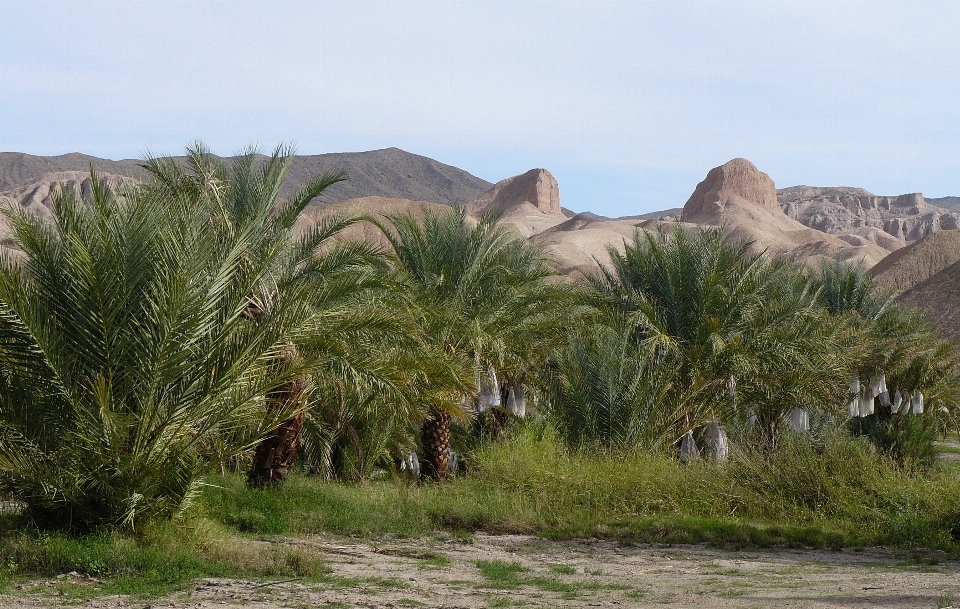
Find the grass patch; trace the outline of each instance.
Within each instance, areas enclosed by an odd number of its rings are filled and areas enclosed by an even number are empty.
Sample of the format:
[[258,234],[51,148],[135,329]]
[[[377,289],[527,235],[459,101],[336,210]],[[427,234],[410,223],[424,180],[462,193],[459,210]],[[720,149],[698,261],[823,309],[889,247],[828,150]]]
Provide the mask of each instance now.
[[645,453],[623,454],[567,450],[547,431],[532,426],[520,429],[511,441],[485,445],[468,456],[469,473],[445,485],[427,484],[420,486],[389,480],[346,485],[296,475],[281,489],[248,490],[241,475],[216,477],[203,498],[207,515],[240,533],[296,535],[324,532],[372,538],[383,536],[420,537],[442,531],[468,539],[471,531],[540,535],[552,539],[599,537],[629,542],[702,543],[734,548],[764,547],[831,548],[874,546],[925,547],[959,553],[960,506],[949,499],[960,495],[960,468],[912,470],[877,454],[868,441],[829,436],[821,446],[811,446],[800,439],[786,438],[776,456],[735,452],[728,464],[697,463],[686,466],[665,455]]
[[21,517],[0,517],[0,555],[3,559],[0,569],[0,592],[12,592],[15,585],[37,577],[56,581],[58,591],[80,598],[110,594],[125,594],[140,598],[156,597],[184,587],[189,582],[200,577],[241,577],[258,580],[282,577],[319,578],[328,574],[329,568],[318,555],[296,547],[276,544],[267,545],[236,537],[219,526],[198,518],[191,521],[190,526],[170,523],[153,527],[136,535],[123,535],[115,533],[73,537],[60,533],[35,533],[25,529]]
[[[162,595],[200,577],[235,577],[253,579],[301,577],[339,587],[404,589],[406,581],[349,581],[333,576],[315,551],[279,540],[275,536],[329,533],[368,539],[379,552],[411,559],[418,568],[435,569],[450,566],[450,558],[438,551],[419,548],[377,547],[380,539],[431,538],[448,543],[471,543],[473,531],[535,534],[549,539],[604,538],[626,543],[703,543],[723,547],[855,548],[875,545],[933,549],[960,555],[960,505],[952,499],[960,495],[960,468],[910,469],[881,456],[865,441],[829,436],[817,447],[787,437],[776,456],[735,452],[727,464],[695,463],[685,467],[668,456],[646,453],[624,454],[567,450],[544,427],[521,427],[510,441],[485,445],[467,456],[469,472],[448,484],[416,485],[393,479],[347,485],[294,474],[280,489],[248,490],[241,475],[213,476],[190,517],[178,523],[165,523],[130,535],[104,534],[81,537],[36,532],[23,515],[0,514],[0,588],[6,591],[30,578],[50,578],[75,571],[83,580],[63,582],[71,595],[122,594],[144,597]],[[519,563],[491,561],[477,564],[486,585],[508,589],[526,585],[569,596],[589,591],[590,584],[563,580],[576,572],[570,565],[556,564],[544,575],[527,574]]]
[[518,588],[522,582],[520,574],[529,570],[518,562],[508,562],[497,560],[481,560],[476,562],[477,567],[489,586],[500,588]]

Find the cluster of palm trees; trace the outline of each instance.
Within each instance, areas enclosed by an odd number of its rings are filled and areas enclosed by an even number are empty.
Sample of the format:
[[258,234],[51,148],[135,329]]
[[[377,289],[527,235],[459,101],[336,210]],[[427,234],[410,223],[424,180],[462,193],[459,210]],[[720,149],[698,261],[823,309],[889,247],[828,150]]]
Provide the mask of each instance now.
[[[843,421],[849,379],[883,373],[891,386],[924,393],[938,415],[948,416],[958,401],[957,359],[953,346],[935,337],[916,313],[893,305],[858,268],[831,262],[812,273],[725,241],[721,230],[641,232],[594,277],[575,281],[555,274],[543,249],[487,217],[475,222],[460,209],[381,218],[328,217],[301,235],[292,226],[304,208],[345,175],[329,173],[308,183],[286,202],[277,197],[293,151],[282,147],[266,158],[252,150],[231,160],[229,168],[197,144],[181,163],[165,157],[145,160],[149,181],[117,193],[95,184],[87,201],[66,190],[56,196],[53,224],[15,209],[5,211],[18,249],[0,259],[0,489],[24,503],[38,524],[84,531],[104,526],[130,528],[181,512],[199,492],[204,471],[244,469],[251,487],[280,485],[292,469],[354,481],[400,467],[440,481],[453,475],[452,425],[486,417],[496,438],[528,402],[529,409],[553,422],[572,446],[665,450],[715,418],[756,446],[775,451],[781,429],[797,409]],[[387,249],[339,238],[342,229],[357,221],[375,222],[387,240]]]

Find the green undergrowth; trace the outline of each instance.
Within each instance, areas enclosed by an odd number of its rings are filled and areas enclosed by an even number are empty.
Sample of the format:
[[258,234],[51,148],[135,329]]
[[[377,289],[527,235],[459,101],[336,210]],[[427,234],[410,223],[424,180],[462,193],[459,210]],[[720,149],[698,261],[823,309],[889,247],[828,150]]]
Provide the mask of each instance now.
[[786,546],[832,548],[872,545],[936,548],[956,553],[960,536],[960,470],[953,466],[934,470],[903,467],[876,453],[867,442],[836,434],[815,445],[798,438],[785,438],[777,455],[736,452],[727,464],[696,463],[684,466],[668,456],[645,453],[610,454],[594,450],[566,450],[548,428],[530,427],[518,430],[510,441],[485,445],[468,456],[469,473],[446,485],[416,484],[395,480],[347,485],[294,476],[281,490],[246,490],[241,475],[218,478],[204,498],[208,514],[241,533],[295,535],[324,532],[363,536],[421,536],[437,531],[471,531],[536,534],[551,538],[605,537],[629,542],[704,543],[742,547]]
[[[566,449],[547,427],[530,426],[517,429],[509,441],[485,444],[466,456],[468,472],[447,484],[417,484],[401,478],[347,485],[297,474],[279,489],[250,490],[240,474],[210,477],[199,502],[185,518],[129,534],[108,533],[77,538],[33,529],[25,516],[0,516],[0,588],[8,592],[24,581],[77,572],[79,578],[65,578],[74,596],[120,593],[147,596],[163,594],[199,577],[238,577],[260,579],[294,577],[321,580],[332,577],[319,554],[282,541],[280,537],[325,533],[357,537],[377,543],[376,538],[461,537],[468,542],[472,532],[535,534],[550,539],[605,538],[627,543],[705,543],[728,548],[769,547],[849,548],[873,545],[941,550],[960,556],[960,466],[947,462],[934,469],[910,469],[878,454],[866,440],[831,434],[816,445],[799,438],[786,437],[775,456],[735,451],[727,464],[698,463],[683,465],[666,455]],[[424,568],[445,568],[449,560],[425,550],[413,557]],[[478,565],[489,581],[497,580],[496,565]],[[515,572],[518,585],[531,577]]]
[[18,592],[18,585],[39,579],[49,580],[53,587],[20,586],[27,592],[53,593],[81,599],[106,594],[127,594],[139,597],[153,597],[171,592],[200,577],[240,577],[258,579],[291,577],[312,578],[323,577],[329,570],[319,555],[294,547],[277,544],[260,544],[242,538],[200,517],[192,517],[185,523],[165,523],[134,534],[108,533],[74,537],[61,533],[43,533],[31,529],[22,517],[7,515],[0,519],[0,593]]

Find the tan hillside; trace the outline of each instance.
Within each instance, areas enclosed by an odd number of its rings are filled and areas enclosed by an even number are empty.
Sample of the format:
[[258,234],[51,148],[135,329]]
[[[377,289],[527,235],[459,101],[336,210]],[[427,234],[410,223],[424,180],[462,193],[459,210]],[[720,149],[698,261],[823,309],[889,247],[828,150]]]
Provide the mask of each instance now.
[[933,233],[903,248],[893,252],[882,260],[869,271],[883,288],[899,292],[903,292],[924,281],[960,260],[960,230],[950,230]]
[[943,336],[954,339],[960,339],[960,262],[956,262],[911,288],[901,295],[898,300],[915,306],[926,311],[928,321],[932,323]]
[[[49,173],[27,183],[16,186],[0,192],[0,197],[38,214],[44,217],[52,218],[53,194],[60,185],[83,196],[89,195],[92,189],[90,171],[64,171]],[[108,187],[116,191],[123,185],[136,183],[135,179],[119,175],[107,173],[99,173],[98,177],[106,183]]]
[[[53,220],[53,195],[61,186],[82,196],[91,194],[92,186],[89,171],[62,171],[49,173],[31,181],[0,192],[0,205],[16,207],[27,210],[49,220]],[[98,173],[99,178],[112,190],[117,191],[124,185],[136,183],[134,178],[108,173]],[[7,239],[11,233],[5,217],[0,217],[0,239]]]
[[529,237],[564,222],[567,218],[561,208],[558,183],[552,174],[545,169],[531,169],[525,173],[500,181],[474,201],[466,205],[466,211],[476,219],[487,213],[498,214],[502,223],[514,227],[523,237]]
[[807,227],[786,215],[780,206],[774,181],[747,159],[738,158],[711,170],[695,190],[684,206],[682,216],[683,222],[724,227],[730,237],[753,240],[758,248],[764,248],[773,255],[801,261],[810,261],[822,256],[847,260],[863,260],[871,267],[890,252],[876,242],[881,241],[892,247],[903,243],[885,241],[877,235],[854,234],[834,236]]
[[608,246],[612,246],[622,252],[624,241],[630,241],[638,227],[637,220],[611,220],[591,219],[583,214],[579,214],[537,235],[533,238],[544,246],[546,250],[556,261],[558,269],[566,273],[578,271],[591,274],[597,270],[597,260],[604,264],[609,261]]

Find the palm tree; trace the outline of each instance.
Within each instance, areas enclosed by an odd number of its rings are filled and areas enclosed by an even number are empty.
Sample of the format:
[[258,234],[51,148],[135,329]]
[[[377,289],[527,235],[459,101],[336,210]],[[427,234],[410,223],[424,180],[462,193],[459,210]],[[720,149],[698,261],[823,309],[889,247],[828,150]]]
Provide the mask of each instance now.
[[751,242],[726,243],[721,229],[701,229],[692,234],[679,227],[672,231],[637,232],[622,254],[611,248],[611,265],[593,279],[600,307],[631,319],[631,334],[638,348],[657,349],[674,359],[677,371],[666,407],[669,412],[681,403],[683,415],[676,420],[676,438],[707,419],[718,416],[755,417],[762,445],[775,449],[777,433],[785,414],[797,407],[810,408],[836,401],[846,371],[837,353],[843,326],[823,313],[809,280],[789,263],[771,260],[762,253],[751,253]]
[[[466,217],[462,207],[438,212],[429,211],[420,217],[409,215],[389,217],[385,223],[375,221],[391,245],[397,271],[410,291],[426,341],[437,350],[472,363],[476,377],[493,367],[504,378],[519,382],[545,351],[542,346],[562,335],[557,329],[562,322],[561,304],[569,288],[558,281],[540,248],[498,225],[494,217],[486,217],[475,223]],[[443,480],[449,477],[450,428],[452,417],[465,418],[469,413],[461,389],[461,397],[428,404],[422,428],[423,466],[428,475]]]
[[229,173],[199,145],[189,150],[185,167],[170,159],[148,159],[145,164],[155,180],[115,196],[94,176],[90,198],[81,202],[73,192],[60,192],[54,199],[55,222],[50,223],[17,208],[6,211],[22,254],[0,258],[0,489],[24,501],[39,524],[81,530],[107,526],[132,528],[152,519],[169,517],[181,511],[196,494],[204,465],[200,453],[216,438],[238,441],[233,450],[241,450],[260,437],[268,444],[280,429],[287,433],[274,451],[275,461],[285,466],[297,444],[289,439],[303,410],[304,378],[319,365],[338,356],[328,346],[361,342],[384,326],[376,312],[355,310],[352,299],[370,275],[362,260],[370,249],[357,245],[336,246],[327,241],[351,220],[333,217],[297,238],[289,230],[303,206],[341,176],[324,176],[307,184],[290,201],[278,202],[276,196],[290,153],[282,148],[266,159],[250,153],[236,159]]
[[263,264],[264,271],[255,284],[249,284],[248,304],[242,315],[256,326],[267,328],[286,307],[296,310],[298,317],[271,364],[274,372],[291,378],[265,395],[268,413],[290,413],[278,425],[271,424],[272,415],[253,431],[258,434],[247,484],[257,487],[282,483],[297,460],[309,404],[325,385],[365,381],[384,383],[375,355],[384,341],[401,342],[405,332],[397,316],[369,301],[377,288],[382,287],[382,274],[374,269],[381,263],[374,248],[361,242],[330,242],[353,219],[329,215],[296,239],[290,231],[303,208],[332,185],[347,178],[341,173],[325,174],[304,185],[289,202],[276,199],[293,154],[291,149],[278,147],[272,156],[264,160],[254,149],[233,159],[229,169],[200,146],[190,151],[188,171],[169,159],[148,162],[147,167],[167,197],[206,197],[215,201],[223,216],[222,229],[228,235],[245,228],[257,236],[242,255],[247,264]]
[[[821,305],[833,315],[849,317],[851,330],[843,344],[849,363],[850,373],[865,382],[883,373],[891,395],[898,391],[908,394],[919,391],[931,402],[938,405],[932,411],[942,427],[957,424],[956,409],[960,404],[960,356],[954,344],[938,336],[919,311],[895,301],[895,294],[881,289],[876,280],[868,275],[862,263],[852,263],[823,259],[817,274],[810,273],[811,280],[818,286]],[[891,419],[891,413],[889,407],[876,410],[878,418]]]
[[313,350],[333,354],[314,369],[311,379],[315,389],[307,409],[305,441],[307,467],[315,472],[328,472],[331,477],[358,481],[371,474],[375,468],[391,470],[397,458],[407,456],[416,449],[415,426],[422,418],[421,408],[423,403],[457,403],[471,379],[471,373],[466,361],[425,343],[415,317],[409,314],[416,304],[410,302],[403,287],[388,280],[380,284],[375,296],[369,296],[356,303],[359,310],[374,311],[389,323],[381,325],[377,332],[368,332],[365,338],[323,347],[315,342],[329,341],[329,335],[315,335],[309,345]]
[[674,423],[684,412],[669,408],[674,369],[670,356],[662,351],[637,346],[625,319],[598,315],[570,331],[567,343],[557,350],[547,385],[550,410],[562,435],[572,447],[597,445],[612,449],[631,450],[638,448],[657,449],[672,440]]

